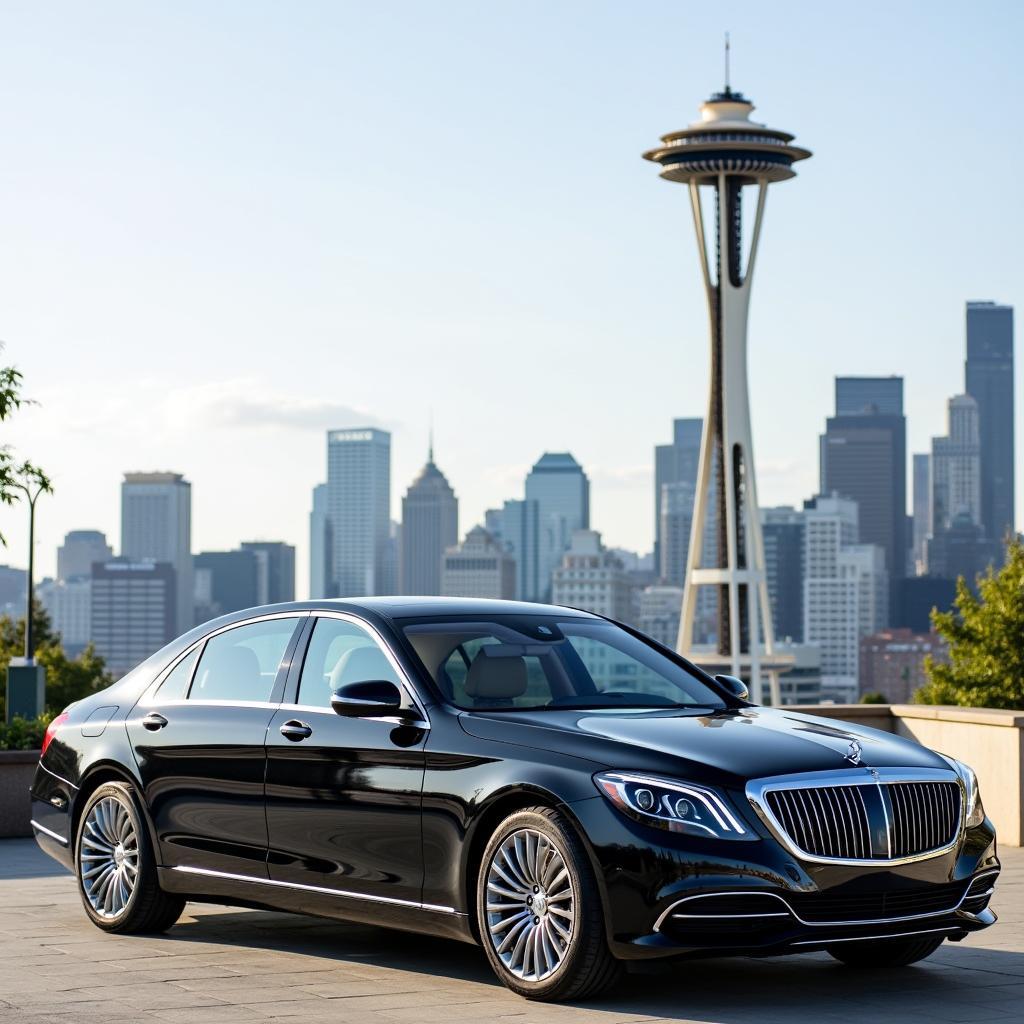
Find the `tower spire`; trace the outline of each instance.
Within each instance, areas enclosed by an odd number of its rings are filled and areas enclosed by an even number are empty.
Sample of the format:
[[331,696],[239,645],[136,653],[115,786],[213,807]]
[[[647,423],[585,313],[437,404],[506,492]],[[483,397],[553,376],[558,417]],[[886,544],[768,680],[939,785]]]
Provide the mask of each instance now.
[[431,410],[429,418],[428,439],[428,463],[434,463],[434,438],[433,415]]

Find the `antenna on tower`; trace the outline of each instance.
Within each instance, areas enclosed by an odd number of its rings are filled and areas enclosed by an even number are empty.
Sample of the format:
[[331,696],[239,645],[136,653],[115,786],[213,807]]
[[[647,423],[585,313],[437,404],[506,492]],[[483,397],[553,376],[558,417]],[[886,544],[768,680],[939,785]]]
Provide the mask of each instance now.
[[730,42],[729,31],[725,32],[724,55],[725,85],[725,92],[727,95],[731,93],[730,82]]
[[433,415],[432,408],[429,414],[428,447],[428,462],[433,464],[434,458],[434,438]]

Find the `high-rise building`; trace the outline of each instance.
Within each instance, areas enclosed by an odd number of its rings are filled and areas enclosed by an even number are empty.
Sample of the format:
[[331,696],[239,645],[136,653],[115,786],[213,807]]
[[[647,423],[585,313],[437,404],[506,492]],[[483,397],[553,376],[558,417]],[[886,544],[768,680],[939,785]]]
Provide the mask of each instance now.
[[176,588],[180,575],[169,562],[139,561],[119,558],[103,563],[93,563],[91,579],[91,618],[90,635],[99,654],[105,659],[108,670],[117,678],[129,671],[174,638],[177,632],[176,617],[178,606]]
[[66,533],[63,544],[57,549],[57,580],[66,581],[81,578],[90,579],[92,563],[109,561],[113,556],[113,550],[107,542],[105,534],[96,530],[73,530]]
[[367,427],[328,431],[327,517],[331,541],[331,571],[328,585],[333,597],[383,594],[390,529],[390,433]]
[[881,415],[903,416],[903,378],[896,376],[887,377],[836,377],[835,382],[835,416]]
[[931,474],[932,478],[932,535],[949,528],[953,520],[966,516],[969,521],[981,527],[981,456],[978,409],[976,401],[970,395],[961,395],[949,399],[947,436],[932,438]]
[[12,617],[24,616],[27,596],[27,574],[26,570],[0,564],[0,614],[6,614]]
[[[803,640],[804,520],[803,512],[789,506],[761,509],[767,583],[776,638],[799,643]],[[785,690],[785,677],[782,681]]]
[[928,656],[941,663],[948,659],[948,649],[939,636],[931,632],[919,633],[903,627],[866,635],[860,639],[859,666],[859,694],[881,694],[891,704],[910,703],[916,691],[928,682],[923,666]]
[[931,629],[931,615],[934,610],[945,612],[953,607],[956,595],[956,585],[955,580],[928,574],[919,576],[906,578],[900,582],[900,591],[897,615],[891,617],[895,623],[895,628],[906,628],[916,633],[928,633]]
[[859,637],[882,628],[887,621],[888,583],[883,551],[877,545],[857,544],[858,514],[856,502],[833,495],[820,496],[805,503],[804,556],[804,637],[807,642],[821,649],[822,698],[844,702],[856,700],[858,675]]
[[987,537],[1001,543],[1014,528],[1015,469],[1014,456],[1014,341],[1013,308],[987,301],[966,303],[966,331],[967,353],[965,372],[965,391],[977,401],[981,450],[981,492],[982,526]]
[[181,474],[166,472],[130,472],[125,474],[121,490],[121,534],[120,557],[134,563],[148,561],[169,564],[177,575],[175,583],[176,605],[173,620],[175,633],[180,634],[191,628],[194,623],[191,538],[191,485]]
[[636,624],[639,630],[665,646],[674,649],[678,638],[683,596],[683,588],[678,586],[662,585],[653,585],[644,588],[639,592]]
[[241,550],[252,552],[256,557],[258,573],[257,594],[257,605],[295,601],[295,547],[280,541],[251,541],[240,543]]
[[697,483],[703,422],[700,418],[681,418],[673,420],[673,439],[671,444],[656,445],[655,450],[655,473],[654,494],[655,524],[654,564],[667,582],[681,586],[685,577],[688,545],[683,549],[681,564],[677,566],[662,553],[663,507],[663,488],[667,485],[688,484],[691,492],[689,518],[692,522],[692,505]]
[[[750,120],[755,106],[726,83],[724,90],[711,96],[701,107],[699,121],[662,137],[661,145],[643,155],[660,166],[661,177],[688,187],[696,231],[702,272],[711,318],[711,375],[708,408],[702,437],[693,526],[695,541],[690,547],[678,649],[711,670],[747,676],[754,701],[762,700],[762,667],[767,671],[774,701],[778,700],[778,679],[757,499],[747,380],[747,321],[751,282],[768,185],[794,177],[793,163],[811,156],[809,151],[792,145],[793,136]],[[703,587],[717,591],[718,626],[714,650],[695,650],[694,624],[698,613],[698,590]],[[756,196],[750,242],[744,259],[743,189]],[[714,556],[706,557],[703,541],[714,508]],[[705,208],[717,211],[713,220],[705,224]],[[708,204],[701,203],[701,187],[711,193]]]
[[695,480],[677,480],[662,484],[660,491],[659,535],[656,543],[660,554],[659,577],[667,585],[681,588],[685,584],[686,570],[695,497]]
[[621,621],[635,621],[635,590],[629,575],[619,559],[603,547],[599,532],[587,529],[573,530],[569,549],[563,554],[561,565],[552,572],[552,603],[586,610]]
[[309,521],[309,555],[310,559],[309,580],[309,599],[327,598],[336,596],[331,589],[333,562],[331,551],[331,531],[328,513],[328,488],[326,482],[315,486],[312,493],[312,503]]
[[442,561],[447,550],[458,543],[458,499],[445,476],[435,463],[431,444],[427,462],[409,487],[402,503],[399,588],[401,593],[409,595],[437,595],[441,593]]
[[193,567],[195,586],[195,606],[199,620],[203,621],[238,610],[253,607],[264,602],[260,601],[260,571],[258,555],[253,550],[239,550],[216,552],[202,552],[194,556]]
[[516,564],[514,559],[505,549],[484,527],[478,525],[469,531],[461,544],[449,547],[445,552],[441,576],[441,594],[445,596],[475,598],[510,599],[515,598],[516,578]]
[[962,576],[973,587],[978,575],[985,573],[990,566],[999,566],[1003,559],[1003,547],[1000,542],[986,537],[981,526],[973,522],[966,514],[954,518],[948,527],[935,532],[926,545],[929,574],[952,581]]
[[400,553],[402,533],[402,525],[394,520],[389,520],[388,536],[384,549],[383,564],[379,593],[383,595],[397,595],[400,591],[399,585],[400,575]]
[[[902,378],[877,378],[879,393],[875,397],[884,401],[885,412],[874,412],[879,403],[874,402],[858,413],[846,413],[829,418],[821,442],[820,489],[823,494],[836,493],[857,502],[860,542],[878,545],[884,552],[886,570],[893,584],[906,575],[909,545],[906,533],[906,425],[902,410]],[[872,378],[858,378],[857,393],[866,394]],[[848,410],[853,399],[837,386],[837,399],[842,397]]]
[[925,542],[932,532],[932,478],[930,453],[914,453],[912,463],[912,551],[913,571],[914,575],[922,575],[927,571],[925,559]]
[[546,452],[534,465],[525,480],[525,500],[536,502],[538,519],[538,562],[540,577],[540,600],[547,600],[550,594],[551,574],[560,563],[562,555],[569,548],[574,530],[589,529],[589,481],[583,469],[571,454]]
[[[543,584],[541,575],[539,506],[536,500],[510,500],[505,502],[500,515],[501,536],[500,541],[512,555],[516,564],[516,586],[515,595],[518,600],[539,601],[544,599],[550,588],[550,582]],[[495,518],[488,516],[489,521],[496,522]]]
[[36,586],[35,595],[50,617],[52,630],[60,635],[63,649],[69,657],[75,657],[86,647],[91,638],[91,577],[75,573],[71,579],[46,579]]

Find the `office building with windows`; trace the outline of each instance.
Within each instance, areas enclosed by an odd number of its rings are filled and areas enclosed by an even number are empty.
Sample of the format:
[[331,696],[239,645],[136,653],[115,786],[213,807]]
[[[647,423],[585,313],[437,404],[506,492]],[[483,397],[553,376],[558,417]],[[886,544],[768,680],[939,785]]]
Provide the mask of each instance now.
[[120,557],[133,564],[147,561],[169,564],[176,574],[175,585],[174,634],[184,633],[194,625],[191,537],[191,485],[181,474],[169,472],[130,472],[125,474],[121,489],[121,534]]
[[964,517],[980,527],[982,523],[981,494],[981,453],[978,406],[970,395],[961,395],[949,399],[947,436],[933,438],[931,460],[932,498],[932,534],[936,534],[949,528],[953,521]]
[[804,516],[802,511],[789,507],[762,508],[761,513],[767,583],[774,630],[777,639],[799,643],[803,640]]
[[328,431],[328,459],[326,517],[330,538],[330,574],[327,585],[332,596],[345,597],[384,593],[390,532],[390,434],[378,429],[366,427]]
[[75,657],[86,647],[91,638],[91,562],[89,576],[77,573],[70,579],[47,579],[35,586],[35,596],[49,615],[53,631],[60,635],[64,651],[70,657]]
[[573,532],[569,549],[564,553],[560,566],[553,571],[551,600],[555,604],[585,609],[620,621],[633,622],[636,614],[635,591],[632,581],[621,560],[602,546],[600,534],[596,531],[580,529]]
[[1014,338],[1013,307],[986,301],[966,303],[966,342],[965,391],[977,401],[981,460],[981,524],[986,537],[1002,543],[1008,533],[1014,530],[1015,471],[1014,450],[1015,415],[1014,406]]
[[201,552],[193,558],[196,615],[199,621],[206,621],[221,615],[262,604],[260,589],[260,568],[258,556],[254,551],[241,549],[221,552]]
[[677,480],[662,484],[660,491],[660,506],[659,527],[656,550],[660,553],[659,577],[661,581],[670,586],[680,587],[684,586],[695,499],[695,480]]
[[508,500],[504,504],[499,517],[488,515],[488,521],[501,527],[500,541],[513,557],[516,565],[516,600],[539,601],[545,599],[550,587],[550,581],[543,583],[541,576],[539,505],[535,500]]
[[443,596],[474,598],[512,599],[516,596],[516,562],[510,553],[482,526],[478,525],[469,531],[461,544],[449,547],[444,554],[441,575],[441,592]]
[[665,646],[674,650],[677,643],[681,616],[683,593],[682,587],[658,584],[646,587],[640,591],[637,600],[636,625],[639,630]]
[[569,548],[574,531],[589,528],[590,512],[590,495],[589,480],[582,468],[571,454],[546,452],[534,465],[525,480],[525,499],[536,503],[538,531],[538,564],[541,601],[550,597],[551,574],[560,563],[563,553]]
[[256,559],[258,572],[257,593],[257,604],[266,604],[295,601],[295,547],[280,541],[249,541],[240,543],[241,550],[252,552]]
[[881,694],[887,703],[896,704],[911,703],[917,690],[929,682],[924,669],[925,659],[929,657],[940,663],[948,659],[948,648],[939,636],[932,632],[916,632],[906,628],[893,628],[861,637],[860,643],[859,666],[859,691],[861,696],[868,694]]
[[912,569],[914,575],[923,575],[927,570],[925,556],[925,544],[932,531],[932,477],[930,453],[915,453],[912,458]]
[[93,563],[91,579],[90,635],[99,654],[105,659],[108,670],[118,679],[158,650],[177,635],[176,618],[179,606],[176,593],[179,574],[170,562],[138,561],[117,557],[105,563]]
[[326,482],[313,487],[311,509],[309,519],[309,598],[315,599],[335,596],[329,587],[332,578],[331,537],[330,524],[327,512],[328,489]]
[[458,499],[445,476],[435,463],[431,444],[428,460],[408,489],[402,501],[399,588],[402,594],[430,596],[441,594],[442,562],[448,549],[458,543]]
[[836,377],[835,382],[835,416],[883,415],[903,416],[903,378],[896,376],[887,377]]
[[[678,418],[673,421],[673,439],[670,444],[656,445],[655,451],[654,503],[655,519],[654,563],[665,581],[672,585],[681,586],[685,578],[688,553],[688,533],[682,552],[682,564],[677,566],[672,558],[678,558],[678,547],[671,557],[662,551],[664,497],[663,490],[666,486],[680,484],[689,486],[691,495],[687,521],[692,522],[693,507],[698,475],[703,420],[699,418]],[[675,505],[682,491],[677,491],[672,501]]]

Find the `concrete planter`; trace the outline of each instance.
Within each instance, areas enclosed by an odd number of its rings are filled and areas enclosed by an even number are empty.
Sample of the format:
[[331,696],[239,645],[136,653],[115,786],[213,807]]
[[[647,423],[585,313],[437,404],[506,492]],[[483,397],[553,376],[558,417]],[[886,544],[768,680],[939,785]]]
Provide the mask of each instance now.
[[40,750],[30,751],[0,751],[0,838],[31,836],[29,791],[40,756]]

